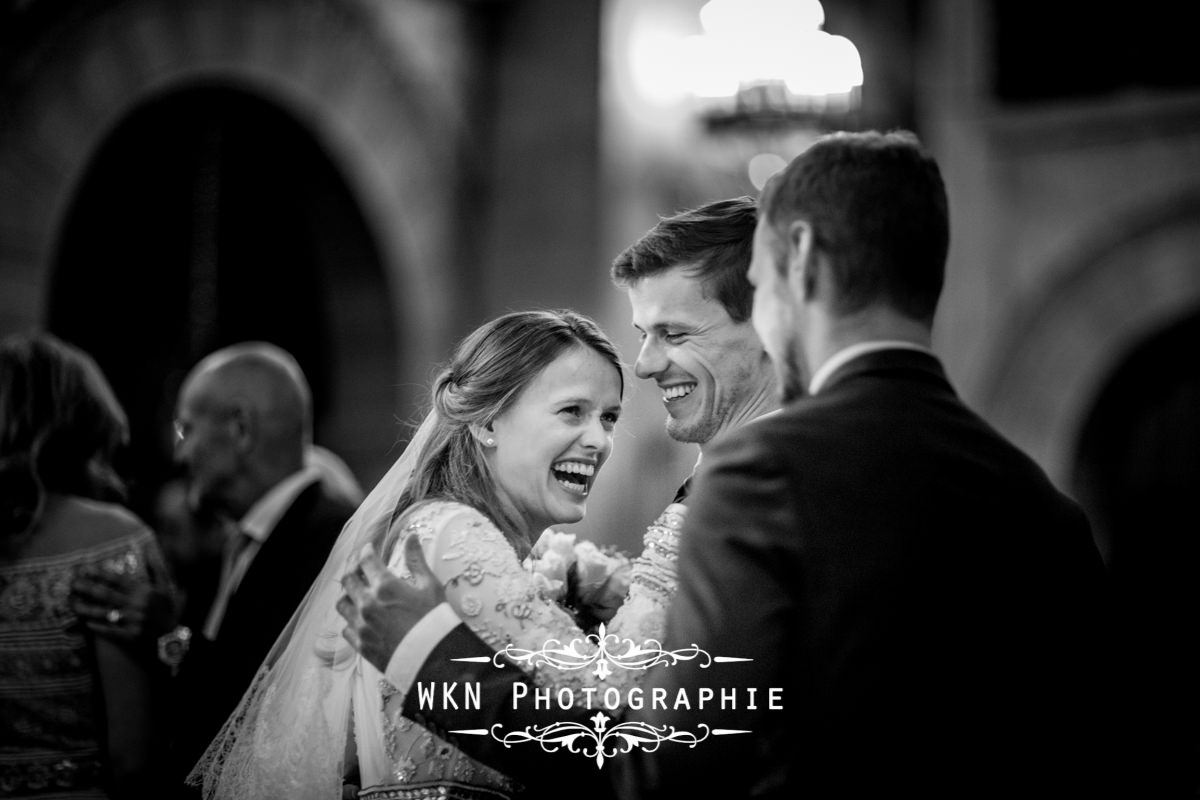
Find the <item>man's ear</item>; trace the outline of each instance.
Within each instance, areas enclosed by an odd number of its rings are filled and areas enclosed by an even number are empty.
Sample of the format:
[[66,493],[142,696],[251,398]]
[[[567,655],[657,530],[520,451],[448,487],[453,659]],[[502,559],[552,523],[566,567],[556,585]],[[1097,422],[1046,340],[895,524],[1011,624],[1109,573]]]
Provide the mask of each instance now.
[[255,440],[258,435],[259,420],[255,409],[248,403],[235,402],[232,406],[229,413],[229,424],[235,447],[240,452],[249,452],[253,447]]
[[787,249],[787,275],[789,284],[801,300],[811,300],[815,296],[818,272],[816,262],[815,233],[811,224],[806,219],[796,219],[789,224],[786,237]]

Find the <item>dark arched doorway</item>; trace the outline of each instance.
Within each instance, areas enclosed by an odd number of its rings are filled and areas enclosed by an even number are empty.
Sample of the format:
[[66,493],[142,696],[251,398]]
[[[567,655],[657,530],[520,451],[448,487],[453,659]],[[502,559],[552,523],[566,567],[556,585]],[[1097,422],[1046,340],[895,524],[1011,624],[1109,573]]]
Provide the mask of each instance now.
[[[170,426],[176,392],[185,373],[204,354],[232,342],[251,339],[269,340],[294,353],[312,383],[317,441],[343,454],[365,481],[356,443],[344,441],[345,419],[392,407],[395,338],[379,255],[349,187],[312,135],[279,107],[229,85],[187,87],[144,104],[123,120],[94,155],[65,219],[48,297],[48,328],[96,356],[132,419],[132,444],[129,461],[135,511],[146,513],[159,486],[172,472]],[[373,375],[380,397],[360,391],[373,383],[360,377],[382,362],[388,371]],[[382,430],[391,431],[392,418],[381,414]]]
[[1075,484],[1079,498],[1087,508],[1112,581],[1120,627],[1119,649],[1133,689],[1137,716],[1130,724],[1136,743],[1147,796],[1192,795],[1200,786],[1198,763],[1200,696],[1198,645],[1200,623],[1200,409],[1200,313],[1193,313],[1140,344],[1110,377],[1094,405],[1080,436]]

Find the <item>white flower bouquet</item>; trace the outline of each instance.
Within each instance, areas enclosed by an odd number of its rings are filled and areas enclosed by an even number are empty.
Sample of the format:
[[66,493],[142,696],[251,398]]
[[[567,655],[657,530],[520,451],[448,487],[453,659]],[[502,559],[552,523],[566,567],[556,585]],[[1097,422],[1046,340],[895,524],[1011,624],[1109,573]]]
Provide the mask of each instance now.
[[525,565],[537,578],[544,593],[571,613],[584,631],[590,632],[611,619],[624,600],[629,587],[631,568],[630,558],[613,546],[601,547],[588,540],[578,540],[577,535],[547,529],[535,544]]

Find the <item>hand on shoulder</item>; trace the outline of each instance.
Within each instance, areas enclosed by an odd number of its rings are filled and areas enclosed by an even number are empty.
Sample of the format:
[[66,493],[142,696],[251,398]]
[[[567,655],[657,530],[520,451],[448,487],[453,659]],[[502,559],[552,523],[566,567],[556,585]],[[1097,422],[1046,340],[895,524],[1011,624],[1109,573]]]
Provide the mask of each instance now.
[[388,570],[371,545],[365,546],[356,567],[341,579],[347,593],[337,602],[337,611],[348,622],[343,635],[362,656],[382,673],[386,673],[387,666],[394,652],[408,632],[431,611],[445,601],[445,591],[428,566],[418,536],[409,536],[403,543],[404,558],[411,577],[405,580]]

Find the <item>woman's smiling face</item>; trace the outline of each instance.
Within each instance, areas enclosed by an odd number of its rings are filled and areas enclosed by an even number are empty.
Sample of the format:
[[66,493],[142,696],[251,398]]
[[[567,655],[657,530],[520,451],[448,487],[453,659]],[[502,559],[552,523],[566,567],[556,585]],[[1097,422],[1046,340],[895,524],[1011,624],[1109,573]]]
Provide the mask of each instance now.
[[579,344],[563,352],[524,387],[512,405],[492,422],[488,435],[495,443],[485,451],[500,493],[517,508],[533,539],[551,524],[576,522],[584,517],[587,497],[597,474],[612,449],[614,428],[621,410],[621,377],[614,365],[594,349]]

